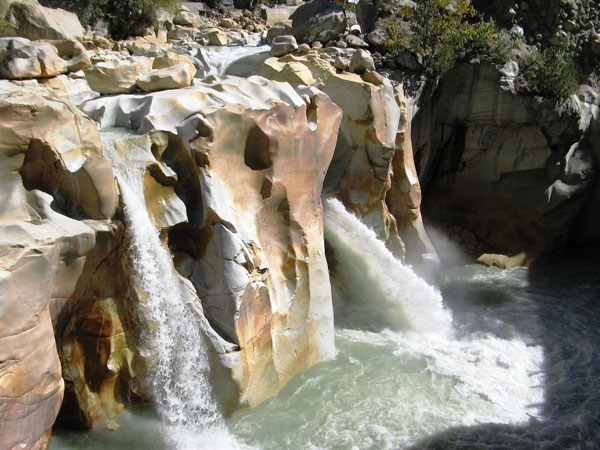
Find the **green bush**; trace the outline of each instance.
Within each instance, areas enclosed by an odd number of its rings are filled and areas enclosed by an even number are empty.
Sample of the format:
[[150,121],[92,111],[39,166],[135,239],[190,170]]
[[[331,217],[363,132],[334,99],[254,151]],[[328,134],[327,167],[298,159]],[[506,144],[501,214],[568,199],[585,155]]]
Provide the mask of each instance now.
[[548,47],[534,51],[519,61],[520,70],[515,83],[517,90],[525,94],[564,98],[574,93],[578,86],[574,53],[569,47],[569,41],[564,41],[561,45]]
[[146,28],[156,23],[156,13],[158,9],[163,8],[173,10],[178,6],[180,0],[41,0],[42,5],[57,8],[62,8],[76,13],[84,26],[91,26],[100,20],[105,21],[112,36],[116,38],[123,38],[141,33]]
[[388,34],[390,38],[386,43],[388,50],[395,54],[403,47],[421,55],[425,64],[426,70],[430,75],[436,76],[447,72],[459,61],[475,58],[484,58],[494,62],[503,63],[507,61],[511,53],[511,42],[499,32],[493,20],[486,22],[471,4],[470,0],[416,0],[416,6],[410,10],[404,10],[402,14],[411,24],[411,36],[400,36],[394,23],[388,26]]

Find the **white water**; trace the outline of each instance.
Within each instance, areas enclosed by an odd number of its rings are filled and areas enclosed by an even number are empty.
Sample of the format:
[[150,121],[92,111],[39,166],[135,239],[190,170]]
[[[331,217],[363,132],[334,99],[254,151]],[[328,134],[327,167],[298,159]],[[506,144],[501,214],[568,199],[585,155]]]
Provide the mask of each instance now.
[[150,150],[142,147],[135,147],[126,155],[121,155],[115,147],[115,142],[132,135],[130,131],[113,129],[101,132],[105,155],[110,157],[119,183],[124,209],[127,233],[130,240],[129,255],[133,268],[137,291],[142,293],[139,308],[146,323],[142,338],[142,345],[149,354],[150,361],[150,383],[155,406],[165,425],[165,434],[171,447],[180,448],[235,448],[235,441],[224,428],[222,417],[213,398],[209,378],[209,365],[205,340],[196,314],[191,306],[184,303],[190,299],[190,293],[180,278],[175,274],[168,251],[161,243],[158,231],[151,221],[147,211],[143,191],[142,177]]
[[[402,449],[416,444],[420,448],[552,448],[553,442],[581,442],[581,448],[593,448],[598,400],[596,350],[598,346],[598,316],[594,308],[600,274],[585,286],[579,279],[572,283],[547,275],[557,285],[546,287],[548,280],[530,282],[527,269],[507,271],[473,265],[449,272],[442,280],[444,299],[453,316],[443,308],[439,294],[397,261],[362,223],[334,201],[326,201],[326,237],[337,259],[332,276],[340,283],[351,283],[342,287],[336,319],[337,359],[314,367],[291,380],[282,393],[249,412],[240,413],[224,421],[228,431],[206,427],[204,437],[195,430],[181,433],[185,446],[156,444],[164,433],[156,430],[156,420],[144,412],[122,414],[122,428],[118,433],[91,432],[84,441],[71,435],[56,437],[52,449],[66,449],[229,448],[240,443],[262,449]],[[374,314],[368,309],[382,309],[385,314]],[[417,444],[429,438],[435,445]],[[367,270],[365,278],[356,271]]]
[[345,300],[342,308],[353,310],[354,315],[361,314],[365,324],[382,325],[395,330],[412,331],[422,334],[432,333],[447,336],[451,329],[451,315],[443,306],[441,295],[405,265],[398,261],[377,237],[375,232],[362,223],[357,217],[346,211],[343,205],[336,199],[327,199],[324,204],[325,239],[334,250],[334,281]]
[[205,63],[206,68],[203,73],[197,74],[196,77],[202,79],[211,76],[223,76],[232,64],[242,58],[260,53],[267,52],[270,50],[270,45],[255,46],[203,46],[199,48],[196,57]]

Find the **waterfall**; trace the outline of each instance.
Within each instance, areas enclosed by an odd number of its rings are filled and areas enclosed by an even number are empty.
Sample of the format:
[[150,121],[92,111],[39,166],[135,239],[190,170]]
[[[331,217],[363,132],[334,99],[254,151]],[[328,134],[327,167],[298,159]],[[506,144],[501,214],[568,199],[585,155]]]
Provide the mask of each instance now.
[[333,252],[330,263],[334,266],[333,284],[346,300],[342,308],[349,310],[352,316],[359,317],[361,322],[379,325],[399,331],[413,331],[421,334],[428,333],[448,335],[451,329],[451,315],[443,306],[441,294],[415,274],[411,268],[404,265],[394,257],[382,241],[377,238],[376,233],[364,224],[355,216],[346,210],[339,200],[330,198],[324,202],[325,238]]
[[114,145],[121,139],[131,136],[131,131],[115,129],[101,132],[105,154],[111,158],[121,192],[128,236],[130,240],[129,255],[132,264],[137,291],[141,294],[139,309],[147,326],[142,335],[143,347],[149,352],[150,368],[149,381],[156,409],[167,426],[166,435],[175,448],[214,448],[215,444],[222,448],[230,448],[234,445],[224,428],[222,417],[213,398],[209,378],[209,365],[205,339],[199,325],[199,318],[188,303],[197,299],[181,277],[175,274],[169,252],[161,243],[158,230],[152,223],[147,210],[143,193],[142,177],[150,150],[135,146],[127,155],[121,155]]

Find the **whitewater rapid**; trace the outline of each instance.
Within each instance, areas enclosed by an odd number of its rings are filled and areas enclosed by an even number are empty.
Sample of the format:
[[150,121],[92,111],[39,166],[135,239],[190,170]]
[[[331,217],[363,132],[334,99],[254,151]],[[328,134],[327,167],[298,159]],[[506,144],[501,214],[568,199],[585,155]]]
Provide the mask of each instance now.
[[[233,444],[262,449],[424,449],[505,448],[534,449],[567,447],[592,448],[599,442],[600,389],[596,380],[599,372],[600,314],[598,302],[600,286],[600,267],[560,266],[547,272],[518,269],[508,271],[473,265],[447,270],[440,280],[440,291],[427,286],[390,254],[360,220],[332,201],[324,205],[327,243],[337,261],[331,265],[332,277],[338,281],[355,278],[357,267],[372,268],[366,279],[376,283],[382,277],[390,277],[384,284],[392,286],[395,269],[400,271],[401,286],[411,286],[410,295],[359,285],[365,278],[355,281],[355,290],[344,288],[337,292],[339,307],[336,311],[336,359],[320,364],[293,378],[280,394],[250,411],[241,411],[223,420]],[[119,432],[91,431],[82,439],[72,434],[53,437],[52,450],[111,448],[127,450],[172,447],[155,445],[162,435],[152,411],[123,411]],[[357,264],[339,264],[343,253]],[[384,310],[383,316],[368,313],[375,306]],[[432,318],[433,324],[418,315],[422,312]],[[425,302],[431,310],[420,310],[420,302]],[[212,437],[209,426],[204,440]]]

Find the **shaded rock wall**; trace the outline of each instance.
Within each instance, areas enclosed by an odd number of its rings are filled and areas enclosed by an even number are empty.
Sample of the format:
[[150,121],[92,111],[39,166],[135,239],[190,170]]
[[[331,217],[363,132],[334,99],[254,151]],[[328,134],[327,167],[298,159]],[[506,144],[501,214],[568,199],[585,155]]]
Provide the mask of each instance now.
[[591,145],[582,123],[586,112],[572,99],[560,105],[552,101],[514,95],[510,89],[511,73],[502,73],[488,63],[479,66],[461,65],[446,75],[415,117],[413,124],[413,143],[419,175],[424,188],[424,212],[451,232],[471,254],[477,256],[483,253],[526,254],[525,264],[539,256],[562,249],[576,220],[589,196],[596,171]]

